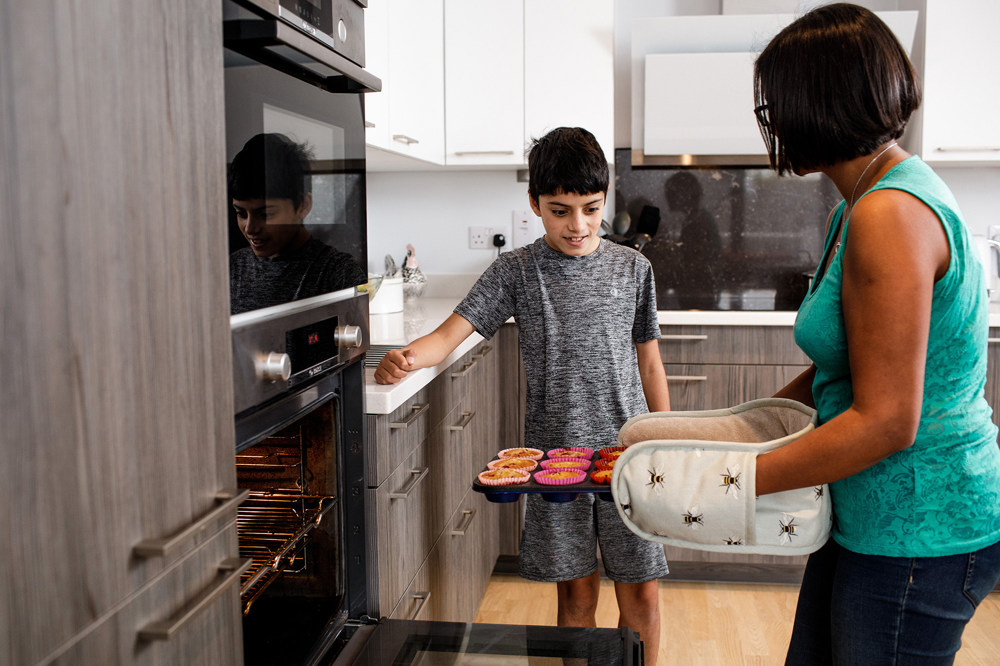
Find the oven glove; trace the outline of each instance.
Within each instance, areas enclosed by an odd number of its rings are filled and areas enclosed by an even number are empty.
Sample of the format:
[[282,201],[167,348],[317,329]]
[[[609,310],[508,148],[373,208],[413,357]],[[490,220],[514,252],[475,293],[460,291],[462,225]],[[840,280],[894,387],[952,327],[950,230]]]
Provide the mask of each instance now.
[[628,528],[644,539],[668,545],[707,551],[772,555],[802,555],[818,550],[827,540],[831,526],[831,508],[827,486],[802,488],[755,498],[756,455],[782,447],[816,428],[815,410],[793,400],[770,398],[745,403],[728,409],[644,414],[630,419],[619,432],[618,445],[627,446],[615,463],[610,488],[619,513]]

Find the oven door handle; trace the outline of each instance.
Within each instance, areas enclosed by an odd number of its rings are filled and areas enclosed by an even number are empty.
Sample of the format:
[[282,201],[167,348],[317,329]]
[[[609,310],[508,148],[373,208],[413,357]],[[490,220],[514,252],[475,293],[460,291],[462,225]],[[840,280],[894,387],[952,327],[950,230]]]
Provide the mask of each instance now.
[[425,467],[421,469],[411,469],[411,480],[402,488],[396,492],[389,493],[390,499],[408,499],[415,486],[429,473],[429,467]]
[[[223,32],[224,46],[245,56],[328,91],[336,93],[355,93],[378,92],[382,87],[381,80],[331,49],[278,19],[236,19],[223,21]],[[278,52],[270,47],[285,47],[310,60],[334,71],[336,75],[326,76]]]
[[163,538],[144,539],[133,547],[133,555],[138,558],[167,557],[183,544],[201,532],[215,520],[235,510],[248,497],[249,489],[229,489],[220,491],[215,496],[215,500],[221,503],[213,509],[184,529],[172,536]]

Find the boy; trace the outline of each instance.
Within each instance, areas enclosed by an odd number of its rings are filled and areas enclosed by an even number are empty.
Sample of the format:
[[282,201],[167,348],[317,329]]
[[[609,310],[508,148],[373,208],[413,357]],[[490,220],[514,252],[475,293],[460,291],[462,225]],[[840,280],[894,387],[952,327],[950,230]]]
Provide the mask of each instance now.
[[[655,291],[651,265],[639,252],[599,238],[609,176],[603,151],[591,133],[581,128],[559,128],[534,142],[529,154],[529,203],[544,225],[545,235],[528,246],[500,255],[474,285],[467,296],[437,329],[403,349],[387,352],[374,373],[381,384],[396,383],[410,370],[437,365],[474,330],[490,339],[510,316],[516,319],[527,381],[524,445],[544,450],[572,445],[597,449],[613,444],[624,421],[640,412],[669,410],[666,376],[659,354]],[[556,503],[528,494],[519,573],[526,579],[557,583],[559,626],[594,626],[600,583],[596,557],[598,542],[607,574],[614,582],[621,624],[640,632],[648,664],[655,664],[659,641],[658,578],[668,572],[662,546],[640,539],[622,524],[613,502],[602,501],[591,493],[580,493],[574,502]]]

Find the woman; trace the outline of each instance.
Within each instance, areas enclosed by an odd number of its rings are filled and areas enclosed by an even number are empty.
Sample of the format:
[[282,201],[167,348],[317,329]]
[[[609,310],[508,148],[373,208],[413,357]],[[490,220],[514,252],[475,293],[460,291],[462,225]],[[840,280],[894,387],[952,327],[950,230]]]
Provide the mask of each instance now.
[[795,323],[795,339],[814,364],[776,395],[816,406],[821,426],[793,444],[758,458],[756,481],[758,495],[829,482],[834,512],[833,539],[810,557],[802,584],[787,664],[850,664],[951,663],[975,607],[1000,579],[1000,453],[989,407],[984,398],[988,305],[982,271],[956,203],[948,188],[919,157],[909,155],[896,143],[921,98],[911,62],[889,28],[868,9],[836,3],[810,11],[780,32],[756,59],[754,74],[757,118],[774,168],[781,174],[825,173],[846,199],[830,213],[824,255]]

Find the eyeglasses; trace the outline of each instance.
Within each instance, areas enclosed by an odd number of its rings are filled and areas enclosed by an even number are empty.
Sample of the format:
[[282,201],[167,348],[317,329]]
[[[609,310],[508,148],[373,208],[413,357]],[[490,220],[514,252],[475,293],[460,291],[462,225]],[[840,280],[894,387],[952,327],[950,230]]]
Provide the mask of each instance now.
[[759,124],[765,128],[770,128],[769,108],[767,104],[763,104],[754,108],[754,113]]

